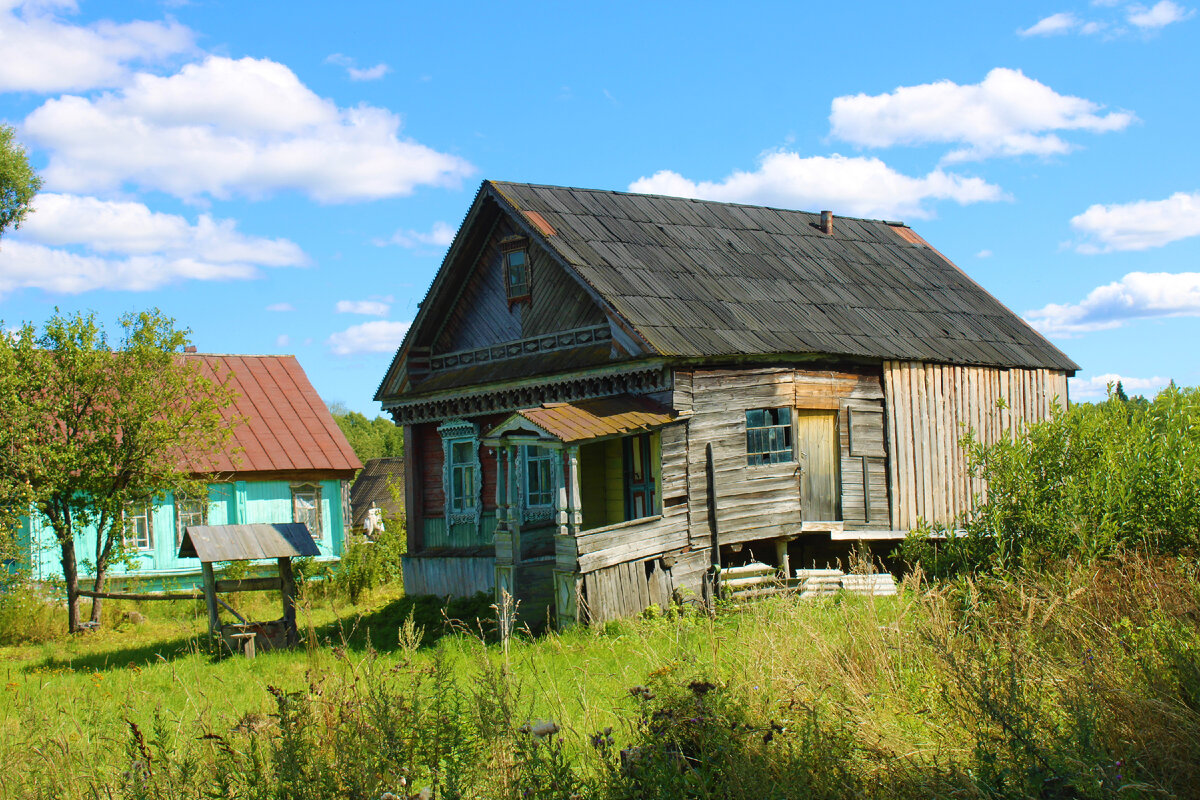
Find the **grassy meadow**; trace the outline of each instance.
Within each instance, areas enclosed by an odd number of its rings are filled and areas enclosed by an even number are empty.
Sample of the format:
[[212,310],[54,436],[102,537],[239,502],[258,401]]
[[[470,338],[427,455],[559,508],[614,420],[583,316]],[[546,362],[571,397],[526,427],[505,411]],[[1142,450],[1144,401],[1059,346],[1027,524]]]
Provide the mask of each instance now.
[[[902,543],[901,557],[916,567],[893,598],[839,595],[813,602],[786,595],[704,611],[688,604],[629,620],[496,642],[489,598],[453,601],[403,597],[395,585],[403,528],[390,526],[379,543],[348,548],[335,575],[306,582],[301,607],[302,647],[249,660],[209,650],[201,603],[108,603],[100,632],[62,637],[63,612],[26,587],[0,594],[0,798],[278,798],[282,800],[435,798],[654,799],[1200,798],[1200,390],[1170,388],[1151,401],[1114,394],[1102,405],[1078,405],[989,448],[966,441],[970,464],[989,482],[987,499],[961,523],[968,535],[945,538],[923,529]],[[240,595],[246,617],[269,620],[279,614],[277,597]]]
[[[140,604],[146,623],[124,622],[115,602],[110,625],[92,635],[0,648],[0,781],[6,797],[287,797],[653,797],[742,798],[875,797],[1200,797],[1200,581],[1187,563],[1128,555],[1053,572],[966,579],[932,588],[910,578],[898,598],[839,596],[814,602],[785,597],[722,608],[713,616],[682,608],[646,618],[496,643],[488,628],[486,599],[445,608],[375,590],[353,607],[332,597],[307,598],[301,616],[306,643],[292,652],[221,658],[206,650],[202,611],[192,603]],[[244,610],[263,618],[276,610],[266,595]]]

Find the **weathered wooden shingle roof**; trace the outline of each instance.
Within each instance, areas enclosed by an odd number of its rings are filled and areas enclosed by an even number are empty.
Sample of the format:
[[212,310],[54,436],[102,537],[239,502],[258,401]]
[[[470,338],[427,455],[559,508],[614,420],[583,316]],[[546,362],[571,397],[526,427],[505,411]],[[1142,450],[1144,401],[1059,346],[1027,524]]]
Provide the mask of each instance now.
[[304,556],[319,556],[319,551],[305,523],[254,523],[210,526],[190,526],[185,529],[178,552],[180,558],[198,558],[203,562],[242,560]]
[[699,357],[800,353],[1012,367],[1038,367],[1075,371],[1077,365],[910,229],[899,223],[836,217],[832,236],[819,230],[819,214],[789,210],[650,195],[486,181],[479,194],[493,196],[525,220],[531,231],[622,317],[653,351],[666,356]]
[[365,523],[368,511],[373,504],[389,514],[395,514],[402,510],[403,506],[393,494],[391,484],[395,485],[399,498],[403,497],[405,475],[403,458],[388,457],[368,460],[356,478],[350,490],[350,501],[352,513],[352,527],[361,528]]

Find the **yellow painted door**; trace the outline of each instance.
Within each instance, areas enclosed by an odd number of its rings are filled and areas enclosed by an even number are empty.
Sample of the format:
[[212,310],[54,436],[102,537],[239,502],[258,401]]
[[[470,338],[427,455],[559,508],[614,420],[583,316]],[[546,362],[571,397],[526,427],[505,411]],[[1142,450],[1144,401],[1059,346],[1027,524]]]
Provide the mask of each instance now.
[[800,483],[802,519],[806,521],[827,521],[840,519],[838,485],[837,411],[799,409],[796,413],[796,440],[801,469]]

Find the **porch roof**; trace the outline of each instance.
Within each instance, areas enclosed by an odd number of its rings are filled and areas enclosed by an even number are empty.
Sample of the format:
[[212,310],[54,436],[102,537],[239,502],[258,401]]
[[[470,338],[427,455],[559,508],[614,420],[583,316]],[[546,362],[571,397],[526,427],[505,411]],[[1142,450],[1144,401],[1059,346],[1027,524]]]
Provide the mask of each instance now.
[[489,439],[526,429],[531,425],[542,434],[565,443],[572,443],[624,435],[654,429],[675,421],[679,416],[673,409],[644,397],[624,394],[610,397],[563,403],[550,403],[531,408],[519,410],[487,434]]

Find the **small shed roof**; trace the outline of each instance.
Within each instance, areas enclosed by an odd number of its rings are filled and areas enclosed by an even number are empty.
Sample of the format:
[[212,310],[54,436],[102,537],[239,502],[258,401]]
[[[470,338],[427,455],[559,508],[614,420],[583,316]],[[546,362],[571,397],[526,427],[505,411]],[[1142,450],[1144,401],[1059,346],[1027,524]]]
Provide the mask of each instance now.
[[518,411],[490,432],[488,436],[496,436],[518,428],[521,420],[525,420],[546,434],[565,443],[577,442],[623,435],[650,430],[673,422],[678,416],[673,410],[646,398],[626,394],[612,397],[566,403],[551,403]]
[[201,562],[230,561],[320,555],[318,549],[305,523],[257,523],[208,526],[190,526],[185,528],[178,554],[182,558],[199,558]]

